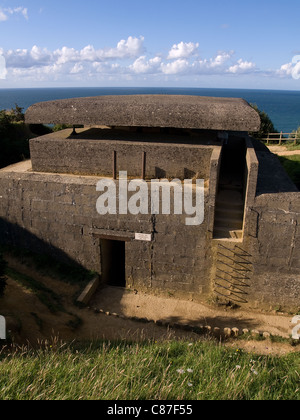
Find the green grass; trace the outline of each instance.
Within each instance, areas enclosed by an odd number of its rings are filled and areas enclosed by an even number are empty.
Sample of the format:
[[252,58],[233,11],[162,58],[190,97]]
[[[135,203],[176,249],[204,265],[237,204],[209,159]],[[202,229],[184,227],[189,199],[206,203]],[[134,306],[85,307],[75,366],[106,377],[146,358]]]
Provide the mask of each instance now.
[[298,139],[298,143],[296,145],[293,143],[287,143],[285,144],[287,148],[288,151],[299,150],[300,150],[300,142]]
[[161,343],[151,342],[140,343],[108,342],[95,342],[91,344],[73,346],[54,343],[45,345],[40,349],[19,348],[5,349],[0,352],[0,400],[6,400],[142,400],[300,400],[300,354],[291,354],[283,357],[259,356],[246,353],[239,349],[228,349],[214,342],[204,341],[193,343],[181,341],[166,341]]
[[300,155],[294,155],[290,156],[279,156],[280,161],[283,166],[290,177],[297,187],[300,189]]

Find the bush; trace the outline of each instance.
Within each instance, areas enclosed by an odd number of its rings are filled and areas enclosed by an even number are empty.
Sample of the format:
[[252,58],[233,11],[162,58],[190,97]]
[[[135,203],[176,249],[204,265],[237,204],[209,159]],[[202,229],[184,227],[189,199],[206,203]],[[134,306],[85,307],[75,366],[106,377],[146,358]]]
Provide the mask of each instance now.
[[29,140],[30,134],[28,128],[24,122],[24,115],[21,108],[16,105],[16,108],[10,111],[0,110],[0,168],[23,160],[29,158]]
[[296,141],[296,145],[299,145],[300,143],[300,127],[298,127],[298,129],[293,131],[292,134],[295,135]]
[[252,136],[259,139],[267,137],[268,133],[278,133],[278,132],[275,128],[273,123],[267,113],[258,109],[257,105],[253,104],[250,104],[255,111],[259,114],[261,121],[261,127],[259,132],[255,133],[251,133]]

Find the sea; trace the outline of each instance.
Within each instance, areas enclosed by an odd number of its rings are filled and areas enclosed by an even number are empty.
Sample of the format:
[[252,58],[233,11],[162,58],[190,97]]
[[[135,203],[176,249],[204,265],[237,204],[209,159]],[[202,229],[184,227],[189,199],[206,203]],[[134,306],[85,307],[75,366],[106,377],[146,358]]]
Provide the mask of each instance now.
[[300,91],[268,90],[235,89],[201,88],[135,88],[77,87],[75,88],[46,88],[0,89],[0,109],[10,109],[16,105],[21,106],[25,112],[28,107],[34,103],[60,99],[97,96],[110,95],[158,94],[181,95],[190,95],[214,97],[223,97],[242,98],[252,104],[256,104],[261,111],[265,111],[271,119],[276,129],[285,133],[290,133],[300,127]]

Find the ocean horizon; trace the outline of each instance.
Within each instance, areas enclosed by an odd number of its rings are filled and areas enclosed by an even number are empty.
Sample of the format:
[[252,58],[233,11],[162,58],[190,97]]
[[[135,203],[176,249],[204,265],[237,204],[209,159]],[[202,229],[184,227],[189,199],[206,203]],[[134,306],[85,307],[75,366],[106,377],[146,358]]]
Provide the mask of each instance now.
[[0,88],[0,110],[13,108],[16,104],[26,110],[34,103],[52,100],[82,97],[113,95],[155,94],[184,95],[206,96],[213,97],[227,97],[242,98],[252,104],[256,104],[261,111],[265,111],[271,119],[276,129],[285,133],[289,133],[300,127],[300,91],[249,89],[209,88],[173,88],[151,87],[132,87],[128,88],[122,87],[62,87],[58,88]]

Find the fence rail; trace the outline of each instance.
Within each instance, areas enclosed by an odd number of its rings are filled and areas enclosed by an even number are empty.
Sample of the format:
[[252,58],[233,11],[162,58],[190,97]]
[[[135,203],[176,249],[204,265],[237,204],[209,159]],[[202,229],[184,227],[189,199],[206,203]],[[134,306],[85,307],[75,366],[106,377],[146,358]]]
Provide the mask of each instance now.
[[285,142],[291,142],[295,145],[299,142],[300,144],[300,137],[299,132],[287,133],[282,132],[278,133],[268,133],[268,137],[260,139],[268,144],[266,145],[268,145],[274,142],[274,143],[278,143],[280,145]]

